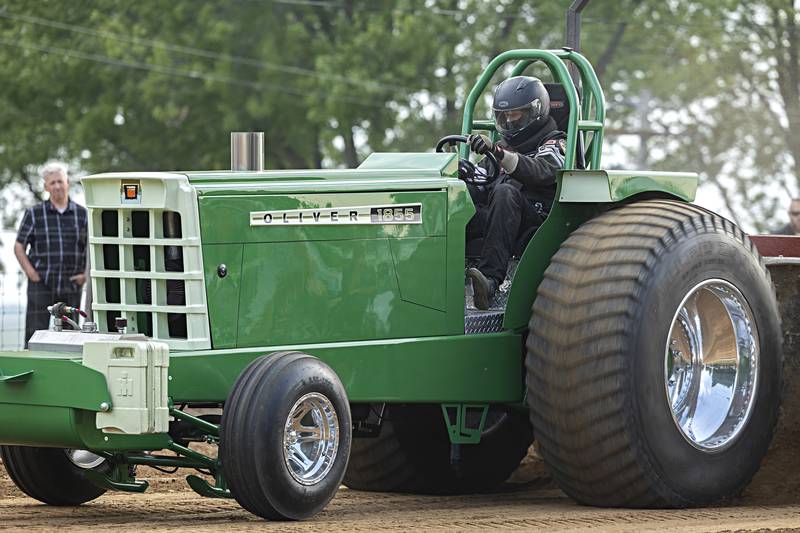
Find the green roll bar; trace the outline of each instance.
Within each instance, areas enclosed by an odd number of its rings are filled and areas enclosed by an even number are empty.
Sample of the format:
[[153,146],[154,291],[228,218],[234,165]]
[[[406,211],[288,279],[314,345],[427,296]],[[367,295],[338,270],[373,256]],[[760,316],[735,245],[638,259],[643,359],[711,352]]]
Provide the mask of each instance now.
[[[512,76],[521,75],[530,64],[536,61],[541,61],[549,68],[554,80],[565,88],[570,110],[568,123],[566,155],[564,170],[575,170],[575,156],[579,135],[593,131],[590,143],[584,153],[587,169],[600,169],[605,113],[604,96],[595,72],[588,60],[579,53],[569,49],[556,50],[518,49],[501,53],[490,62],[470,92],[466,101],[462,125],[462,135],[469,135],[474,129],[493,130],[495,125],[486,121],[474,121],[473,117],[475,105],[496,71],[504,64],[510,61],[519,61],[512,72]],[[570,61],[577,67],[583,89],[583,96],[579,106],[577,90],[564,61]],[[468,158],[468,145],[460,145],[459,152],[461,158]]]

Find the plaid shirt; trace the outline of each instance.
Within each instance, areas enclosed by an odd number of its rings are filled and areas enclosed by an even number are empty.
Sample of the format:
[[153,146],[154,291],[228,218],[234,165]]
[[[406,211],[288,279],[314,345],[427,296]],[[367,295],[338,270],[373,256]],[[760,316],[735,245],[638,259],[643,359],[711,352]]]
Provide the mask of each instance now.
[[41,277],[46,287],[57,292],[77,292],[81,287],[68,279],[74,275],[84,273],[86,266],[87,231],[88,213],[86,208],[75,203],[70,199],[64,213],[59,213],[48,200],[26,210],[16,238],[28,250],[28,258]]

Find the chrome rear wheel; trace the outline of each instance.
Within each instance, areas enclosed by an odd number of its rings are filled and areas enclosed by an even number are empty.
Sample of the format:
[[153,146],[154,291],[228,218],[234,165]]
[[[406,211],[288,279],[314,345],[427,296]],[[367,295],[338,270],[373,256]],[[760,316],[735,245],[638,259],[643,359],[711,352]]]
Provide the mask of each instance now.
[[664,367],[666,395],[673,419],[684,438],[694,447],[705,452],[719,452],[734,443],[749,419],[756,395],[759,359],[760,354],[758,334],[750,307],[740,291],[729,282],[719,279],[710,279],[697,284],[684,298],[674,316],[667,342]]

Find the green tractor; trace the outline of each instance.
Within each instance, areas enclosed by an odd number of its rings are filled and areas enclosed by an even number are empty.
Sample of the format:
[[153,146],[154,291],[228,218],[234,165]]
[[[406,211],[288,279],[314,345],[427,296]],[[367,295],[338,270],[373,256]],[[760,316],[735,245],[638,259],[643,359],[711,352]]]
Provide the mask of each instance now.
[[[586,505],[636,507],[703,506],[738,493],[754,475],[769,445],[776,424],[782,380],[781,330],[775,295],[763,261],[747,236],[731,222],[691,203],[698,183],[695,173],[603,171],[600,163],[605,111],[602,91],[590,62],[573,50],[510,50],[493,59],[472,90],[465,106],[461,135],[493,129],[491,122],[473,120],[473,110],[493,74],[509,61],[518,75],[536,61],[547,67],[562,98],[552,97],[566,136],[566,161],[552,211],[525,248],[495,307],[483,312],[465,304],[465,227],[476,211],[457,167],[468,152],[375,153],[356,169],[284,171],[243,170],[97,174],[83,179],[90,214],[89,241],[92,266],[93,321],[80,331],[69,331],[70,309],[54,306],[56,330],[36,332],[29,352],[0,354],[0,454],[11,479],[29,496],[51,505],[79,505],[112,490],[143,492],[148,484],[135,476],[138,465],[195,469],[187,484],[204,497],[233,497],[244,509],[267,519],[304,519],[322,511],[342,483],[353,489],[441,494],[488,491],[498,486],[517,468],[533,441],[566,494]],[[219,454],[207,453],[193,442],[217,444]],[[574,66],[582,96],[567,69]]]

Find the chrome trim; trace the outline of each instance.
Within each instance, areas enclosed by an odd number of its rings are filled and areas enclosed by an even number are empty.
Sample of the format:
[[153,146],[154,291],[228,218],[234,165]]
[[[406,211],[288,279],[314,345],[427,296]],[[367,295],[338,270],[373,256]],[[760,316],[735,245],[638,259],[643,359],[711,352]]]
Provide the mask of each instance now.
[[291,476],[301,485],[312,485],[322,481],[332,468],[337,454],[340,432],[338,417],[331,401],[321,393],[314,392],[305,395],[296,401],[290,410],[284,428],[283,440],[284,461]]
[[666,398],[674,422],[687,442],[703,452],[719,452],[731,446],[740,435],[751,415],[757,391],[760,350],[759,338],[752,311],[743,295],[733,284],[721,279],[710,279],[697,284],[682,300],[673,318],[666,345],[664,371]]

